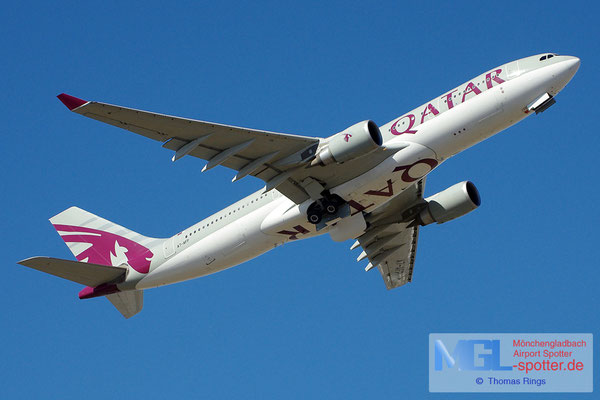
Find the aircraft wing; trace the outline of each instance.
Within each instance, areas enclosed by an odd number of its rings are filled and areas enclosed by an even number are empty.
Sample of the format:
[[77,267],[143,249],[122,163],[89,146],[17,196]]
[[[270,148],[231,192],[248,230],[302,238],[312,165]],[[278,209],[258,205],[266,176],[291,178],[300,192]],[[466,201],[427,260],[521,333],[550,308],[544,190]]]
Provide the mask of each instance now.
[[412,281],[413,271],[416,253],[419,230],[419,226],[413,223],[415,217],[423,208],[426,204],[423,199],[423,190],[426,179],[422,179],[406,189],[383,208],[367,215],[366,218],[369,223],[369,227],[365,233],[358,238],[352,248],[361,247],[363,251],[356,260],[360,261],[368,257],[369,263],[365,269],[367,271],[375,267],[380,271],[387,289],[393,289]]
[[330,165],[323,167],[306,168],[308,162],[314,158],[320,142],[320,138],[263,131],[165,115],[98,102],[82,100],[63,93],[57,97],[72,111],[90,118],[163,142],[163,147],[175,151],[173,162],[186,155],[197,157],[208,161],[203,170],[222,165],[238,171],[232,181],[240,179],[248,175],[257,177],[266,182],[267,191],[274,188],[298,204],[310,198],[302,184],[303,180],[310,177],[322,183],[325,189],[334,187],[374,167],[392,153],[383,149],[375,152],[357,162],[350,161],[340,165]]

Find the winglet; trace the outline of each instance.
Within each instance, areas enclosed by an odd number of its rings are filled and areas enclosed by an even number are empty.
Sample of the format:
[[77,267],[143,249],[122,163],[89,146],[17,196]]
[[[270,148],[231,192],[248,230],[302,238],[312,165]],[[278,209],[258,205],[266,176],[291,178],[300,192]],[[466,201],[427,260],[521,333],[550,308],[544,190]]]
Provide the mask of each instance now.
[[64,93],[60,93],[57,97],[68,109],[72,111],[73,110],[89,102]]

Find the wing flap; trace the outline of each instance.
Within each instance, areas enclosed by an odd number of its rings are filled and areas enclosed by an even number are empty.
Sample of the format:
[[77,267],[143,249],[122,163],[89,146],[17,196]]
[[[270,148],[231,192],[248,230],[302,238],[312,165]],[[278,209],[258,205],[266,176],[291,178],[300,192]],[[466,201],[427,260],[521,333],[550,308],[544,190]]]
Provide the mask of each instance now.
[[399,238],[395,239],[394,244],[400,246],[396,250],[380,261],[377,267],[381,275],[388,290],[402,286],[407,283],[412,281],[413,271],[416,252],[416,246],[418,238],[418,227],[412,227],[403,231]]
[[93,287],[109,282],[116,281],[123,277],[126,272],[126,268],[108,266],[48,257],[32,257],[19,262],[19,264],[34,269],[88,286]]

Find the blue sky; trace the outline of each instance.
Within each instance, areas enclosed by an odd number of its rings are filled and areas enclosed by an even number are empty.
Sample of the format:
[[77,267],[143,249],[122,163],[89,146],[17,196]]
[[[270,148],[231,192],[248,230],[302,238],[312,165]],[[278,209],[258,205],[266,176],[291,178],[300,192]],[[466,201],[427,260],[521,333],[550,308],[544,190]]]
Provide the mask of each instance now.
[[[364,2],[299,2],[201,3],[130,2],[123,4],[107,1],[91,5],[84,2],[14,2],[3,5],[0,28],[3,121],[1,213],[5,235],[2,244],[4,283],[2,292],[0,385],[6,398],[206,397],[211,398],[377,398],[464,397],[428,393],[428,334],[439,332],[599,332],[598,303],[598,131],[598,6],[580,2],[462,2],[458,4],[379,2],[372,7]],[[83,98],[198,119],[281,132],[326,137],[366,118],[382,124],[496,65],[544,51],[580,56],[580,71],[548,112],[532,117],[448,161],[430,175],[425,193],[432,194],[466,178],[476,183],[484,200],[480,209],[451,223],[422,228],[413,283],[388,293],[377,271],[365,272],[348,246],[323,237],[280,247],[241,266],[205,278],[147,291],[143,313],[127,321],[104,299],[78,300],[79,285],[18,266],[16,261],[35,255],[73,258],[47,219],[73,204],[146,235],[167,237],[263,186],[253,177],[231,184],[232,171],[220,167],[201,175],[202,161],[190,157],[171,164],[171,153],[155,142],[68,112],[55,96],[63,91]]]

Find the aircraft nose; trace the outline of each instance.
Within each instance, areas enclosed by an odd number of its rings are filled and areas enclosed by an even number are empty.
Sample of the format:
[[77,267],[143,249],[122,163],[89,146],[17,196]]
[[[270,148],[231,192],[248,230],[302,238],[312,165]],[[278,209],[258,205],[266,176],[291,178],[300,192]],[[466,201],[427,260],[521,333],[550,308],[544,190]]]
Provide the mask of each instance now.
[[556,76],[557,81],[556,83],[562,90],[568,83],[574,76],[578,70],[580,65],[580,60],[578,57],[570,56],[563,56],[564,60],[560,62],[560,72]]
[[575,74],[579,68],[580,64],[580,60],[578,57],[570,56],[565,62],[568,66],[568,70]]

